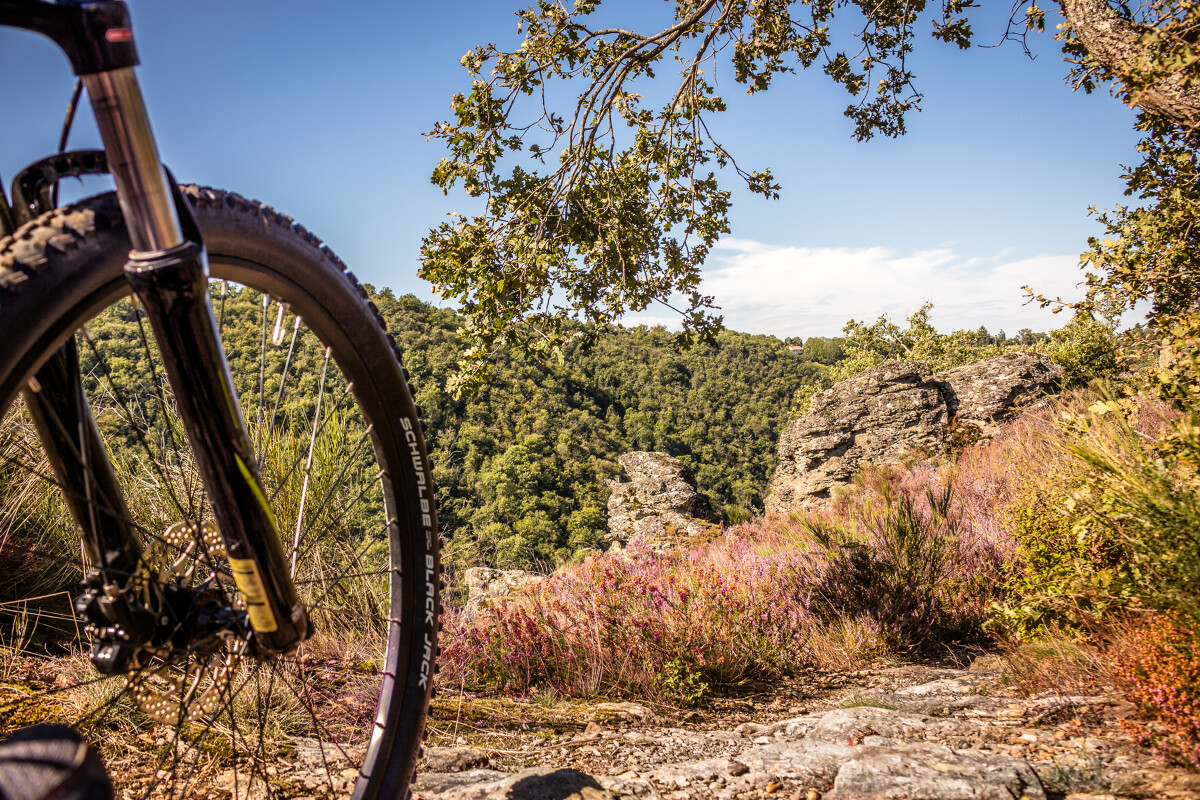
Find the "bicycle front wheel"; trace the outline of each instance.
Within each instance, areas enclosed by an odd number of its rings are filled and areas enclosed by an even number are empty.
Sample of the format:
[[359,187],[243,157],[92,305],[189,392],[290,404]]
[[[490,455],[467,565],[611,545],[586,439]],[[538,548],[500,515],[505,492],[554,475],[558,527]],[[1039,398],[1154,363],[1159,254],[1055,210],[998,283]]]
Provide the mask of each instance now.
[[18,393],[38,390],[32,378],[41,364],[73,338],[79,353],[86,393],[124,498],[124,513],[145,547],[133,582],[185,588],[234,614],[245,612],[143,311],[130,296],[122,271],[130,246],[116,198],[108,194],[45,214],[0,243],[0,645],[0,736],[37,721],[68,722],[101,748],[119,791],[131,796],[403,798],[411,780],[431,692],[438,614],[437,526],[430,467],[413,401],[393,343],[361,285],[315,237],[268,207],[215,189],[184,188],[208,248],[214,313],[296,585],[313,618],[315,633],[293,654],[263,657],[235,636],[189,638],[178,630],[164,646],[141,653],[121,675],[99,675],[71,604],[82,575],[79,537]]

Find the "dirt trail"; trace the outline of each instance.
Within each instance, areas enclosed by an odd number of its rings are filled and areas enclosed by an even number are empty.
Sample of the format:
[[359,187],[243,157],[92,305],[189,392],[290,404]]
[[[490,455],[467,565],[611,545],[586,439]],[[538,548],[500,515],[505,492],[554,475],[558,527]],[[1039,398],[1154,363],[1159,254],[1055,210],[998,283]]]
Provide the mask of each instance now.
[[771,686],[757,687],[736,698],[716,698],[702,710],[686,711],[629,703],[558,702],[541,695],[533,702],[450,694],[437,699],[415,796],[427,800],[567,800],[632,797],[668,800],[780,797],[833,800],[877,798],[984,799],[1200,798],[1200,775],[1167,765],[1138,743],[1121,721],[1134,711],[1116,695],[1025,695],[1004,682],[999,659],[985,655],[965,669],[912,665],[845,672],[815,672]]

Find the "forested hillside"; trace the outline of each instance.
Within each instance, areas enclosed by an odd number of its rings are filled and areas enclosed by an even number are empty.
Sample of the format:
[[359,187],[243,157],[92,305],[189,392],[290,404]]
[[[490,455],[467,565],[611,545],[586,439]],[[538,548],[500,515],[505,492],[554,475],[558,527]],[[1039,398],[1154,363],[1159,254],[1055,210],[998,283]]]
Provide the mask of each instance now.
[[[441,525],[451,540],[445,550],[448,564],[551,569],[602,546],[607,526],[607,482],[619,475],[618,456],[632,450],[662,451],[680,459],[695,471],[699,485],[735,524],[760,512],[775,466],[777,443],[785,425],[805,410],[810,394],[881,360],[916,358],[945,369],[998,351],[1005,341],[982,330],[940,334],[929,324],[926,305],[900,327],[884,317],[871,325],[849,322],[846,337],[801,340],[723,331],[716,346],[677,351],[673,334],[661,328],[609,328],[592,347],[568,346],[561,361],[539,361],[515,356],[497,359],[475,394],[456,399],[445,389],[462,353],[461,317],[408,296],[368,289],[401,349],[425,421],[441,502]],[[257,291],[231,292],[224,298],[214,283],[214,307],[220,320],[225,347],[245,408],[273,405],[286,362],[307,381],[289,391],[280,408],[280,431],[312,416],[322,347],[313,339],[292,345],[287,335],[273,336]],[[141,414],[157,415],[152,376],[129,374],[142,369],[141,339],[132,307],[121,303],[92,323],[91,336],[105,344],[108,368],[142,389]],[[1073,364],[1071,352],[1097,336],[1074,323],[1051,335],[1033,334],[1059,363]],[[115,411],[100,413],[113,442],[131,444]],[[89,352],[84,353],[85,372],[98,381]],[[261,375],[257,363],[264,346],[266,366]],[[1072,382],[1097,376],[1093,368]],[[1111,334],[1103,329],[1102,343],[1111,343]],[[1087,361],[1099,365],[1090,346]]]
[[695,470],[699,484],[735,520],[761,508],[781,429],[795,413],[792,400],[806,385],[828,385],[827,367],[791,351],[780,338],[723,332],[718,347],[676,352],[668,331],[641,327],[610,332],[589,352],[569,347],[563,362],[546,365],[515,358],[501,359],[474,397],[456,401],[443,388],[461,353],[460,318],[409,296],[396,297],[386,289],[371,295],[403,349],[428,431],[440,489],[443,525],[454,537],[447,549],[451,562],[508,566],[553,566],[598,543],[605,527],[606,480],[618,474],[617,455],[629,450],[658,450],[678,457]]

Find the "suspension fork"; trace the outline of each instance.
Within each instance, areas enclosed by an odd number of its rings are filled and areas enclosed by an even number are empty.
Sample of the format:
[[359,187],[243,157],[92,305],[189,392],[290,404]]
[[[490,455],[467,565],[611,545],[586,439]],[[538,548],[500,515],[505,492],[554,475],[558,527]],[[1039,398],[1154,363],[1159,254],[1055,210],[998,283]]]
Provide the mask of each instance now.
[[[256,459],[222,349],[208,292],[208,269],[204,246],[184,202],[175,196],[161,164],[134,69],[137,59],[125,4],[115,0],[84,5],[58,5],[0,0],[0,22],[45,33],[63,48],[87,88],[133,248],[124,273],[147,314],[179,412],[255,634],[255,644],[264,654],[291,651],[311,630],[307,612],[296,591],[276,523],[265,496]],[[26,392],[38,409],[33,415],[53,466],[66,487],[73,514],[99,563],[117,575],[129,575],[128,554],[141,552],[79,382],[78,356],[71,342],[34,378],[43,390]],[[80,463],[100,470],[100,478],[83,477],[84,487],[73,487],[67,482],[68,464]],[[111,497],[105,504],[90,500],[93,489]],[[102,512],[102,525],[92,525],[98,507]],[[78,430],[78,446],[70,440],[71,428]],[[68,435],[55,435],[54,427],[67,428]]]

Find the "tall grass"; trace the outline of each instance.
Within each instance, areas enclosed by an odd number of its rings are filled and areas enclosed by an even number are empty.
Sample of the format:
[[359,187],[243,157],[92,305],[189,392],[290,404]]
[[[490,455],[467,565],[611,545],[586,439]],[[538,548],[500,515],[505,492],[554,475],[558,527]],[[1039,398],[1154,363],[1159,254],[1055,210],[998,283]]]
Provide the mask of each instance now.
[[[48,478],[52,473],[32,425],[24,411],[22,402],[17,401],[0,422],[0,602],[45,595],[77,587],[81,575],[79,539],[59,491]],[[4,624],[4,615],[0,606],[0,625]]]
[[735,526],[714,542],[697,547],[657,551],[634,546],[621,553],[605,553],[472,614],[449,611],[442,671],[446,683],[522,693],[548,688],[570,696],[616,695],[675,701],[695,700],[704,690],[780,675],[814,664],[849,665],[876,654],[919,651],[978,627],[995,598],[1010,543],[995,539],[994,529],[977,526],[962,510],[955,477],[931,467],[920,472],[870,475],[855,498],[825,512],[766,518]]

